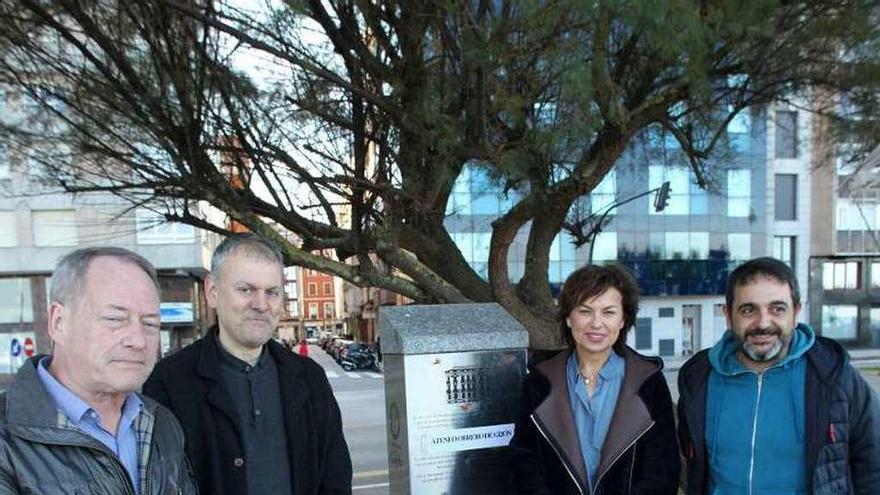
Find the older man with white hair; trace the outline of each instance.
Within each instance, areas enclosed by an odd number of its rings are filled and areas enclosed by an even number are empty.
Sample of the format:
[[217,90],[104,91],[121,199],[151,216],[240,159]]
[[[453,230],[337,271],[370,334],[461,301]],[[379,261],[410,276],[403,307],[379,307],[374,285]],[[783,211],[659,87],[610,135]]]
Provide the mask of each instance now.
[[147,495],[193,493],[197,491],[183,451],[183,434],[180,426],[169,410],[136,392],[148,376],[157,360],[160,324],[158,280],[153,266],[141,256],[124,249],[95,247],[77,250],[62,258],[54,272],[47,327],[55,348],[52,356],[37,356],[25,362],[6,393],[0,395],[0,494],[93,493]]

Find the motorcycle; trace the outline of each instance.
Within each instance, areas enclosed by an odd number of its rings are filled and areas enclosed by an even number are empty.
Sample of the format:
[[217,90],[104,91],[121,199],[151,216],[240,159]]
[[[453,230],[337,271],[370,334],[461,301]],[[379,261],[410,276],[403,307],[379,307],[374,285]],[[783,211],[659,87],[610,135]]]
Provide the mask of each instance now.
[[345,371],[352,371],[362,369],[368,369],[376,371],[380,371],[377,354],[369,349],[366,350],[346,353],[341,359],[340,364]]

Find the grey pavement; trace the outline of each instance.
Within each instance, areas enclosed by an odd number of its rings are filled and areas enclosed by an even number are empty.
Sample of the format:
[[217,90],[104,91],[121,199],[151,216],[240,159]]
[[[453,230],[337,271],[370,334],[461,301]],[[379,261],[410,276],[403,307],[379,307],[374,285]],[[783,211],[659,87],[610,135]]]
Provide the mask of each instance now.
[[353,495],[389,495],[387,460],[387,443],[385,421],[384,376],[380,373],[369,371],[358,371],[346,372],[326,353],[320,347],[311,345],[309,349],[309,356],[323,367],[332,387],[341,411],[345,436],[348,443],[353,465]]

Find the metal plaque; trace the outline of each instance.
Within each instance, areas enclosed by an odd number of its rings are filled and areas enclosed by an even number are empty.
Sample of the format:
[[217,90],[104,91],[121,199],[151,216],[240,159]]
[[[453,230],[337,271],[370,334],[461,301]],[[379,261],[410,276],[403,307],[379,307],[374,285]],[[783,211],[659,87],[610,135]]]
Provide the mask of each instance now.
[[386,396],[388,420],[389,466],[392,493],[426,495],[505,494],[511,492],[506,447],[513,435],[520,397],[521,382],[526,368],[526,350],[517,349],[410,355],[390,355],[386,364]]

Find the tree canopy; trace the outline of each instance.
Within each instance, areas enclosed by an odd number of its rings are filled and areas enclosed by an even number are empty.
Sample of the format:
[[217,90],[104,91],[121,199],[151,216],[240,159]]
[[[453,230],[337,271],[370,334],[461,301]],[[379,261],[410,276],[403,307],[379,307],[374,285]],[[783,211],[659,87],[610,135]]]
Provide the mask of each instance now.
[[[742,111],[780,101],[803,101],[848,143],[847,151],[857,155],[874,144],[880,70],[876,5],[869,1],[671,0],[315,1],[256,2],[160,0],[137,1],[0,0],[0,80],[37,102],[41,110],[3,120],[6,145],[39,148],[44,177],[71,192],[106,191],[162,213],[168,219],[223,233],[229,226],[194,213],[193,204],[208,203],[251,230],[277,240],[289,262],[333,274],[355,284],[387,288],[419,302],[497,301],[530,330],[532,348],[553,348],[560,344],[548,271],[550,247],[579,198],[592,191],[639,134],[662,131],[677,142],[702,186],[706,181],[708,156],[725,141],[727,125]],[[487,280],[470,267],[444,223],[455,182],[467,164],[483,169],[509,193],[510,208],[493,221]],[[507,263],[516,235],[528,228],[524,276],[512,281]]]

